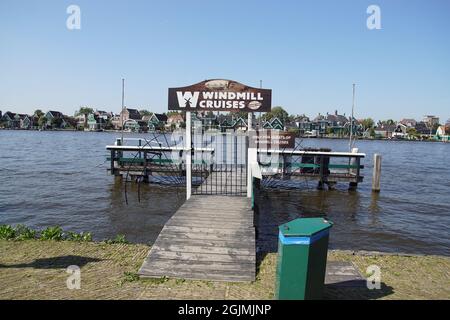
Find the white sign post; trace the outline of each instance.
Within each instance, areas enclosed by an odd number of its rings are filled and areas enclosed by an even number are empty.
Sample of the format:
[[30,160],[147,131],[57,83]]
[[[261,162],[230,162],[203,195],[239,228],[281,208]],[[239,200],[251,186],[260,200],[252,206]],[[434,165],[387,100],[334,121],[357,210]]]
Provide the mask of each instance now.
[[191,181],[192,177],[192,157],[191,159],[192,154],[191,131],[191,112],[187,110],[186,115],[186,143],[185,147],[186,155],[186,200],[190,199],[192,192],[192,185]]
[[257,149],[255,148],[250,148],[251,131],[253,130],[252,122],[253,118],[253,115],[250,111],[248,114],[248,128],[247,132],[248,136],[248,148],[247,153],[248,151],[247,162],[247,197],[250,198],[252,197],[253,187],[252,163],[257,163]]

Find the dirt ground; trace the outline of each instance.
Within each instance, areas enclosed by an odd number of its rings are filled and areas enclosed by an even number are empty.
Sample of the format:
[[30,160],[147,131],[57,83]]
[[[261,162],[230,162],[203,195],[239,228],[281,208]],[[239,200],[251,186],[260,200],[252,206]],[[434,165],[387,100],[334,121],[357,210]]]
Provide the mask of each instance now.
[[[249,283],[225,283],[205,281],[191,281],[180,279],[139,279],[136,273],[148,252],[150,246],[131,244],[111,244],[87,242],[51,241],[30,240],[26,241],[8,241],[0,240],[0,299],[238,299],[273,299],[275,287],[276,254],[270,253],[260,257],[256,282]],[[380,290],[370,290],[363,288],[325,287],[324,299],[450,299],[450,258],[433,256],[406,256],[329,251],[329,261],[350,261],[357,266],[362,275],[366,275],[366,268],[371,265],[379,265],[381,272],[382,285]],[[68,289],[66,282],[71,275],[65,271],[70,264],[80,266],[81,276],[81,289]]]

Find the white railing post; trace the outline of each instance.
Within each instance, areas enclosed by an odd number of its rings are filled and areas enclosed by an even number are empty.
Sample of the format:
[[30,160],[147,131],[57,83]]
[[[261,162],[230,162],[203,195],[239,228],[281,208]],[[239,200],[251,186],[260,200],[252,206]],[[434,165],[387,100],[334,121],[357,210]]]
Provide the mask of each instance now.
[[186,200],[190,199],[192,192],[192,160],[191,155],[192,157],[191,142],[191,112],[187,110],[186,115],[186,140],[185,138],[186,144],[185,148],[186,156]]
[[[354,158],[350,158],[350,165],[354,166],[355,165],[357,164],[356,158],[352,157]],[[358,170],[355,168],[351,168],[349,169],[350,173],[355,174],[356,174]],[[351,153],[357,153],[359,152],[359,148],[355,148],[357,147],[353,148],[352,147]]]
[[247,135],[248,135],[247,148],[247,197],[252,199],[253,187],[253,178],[255,173],[253,168],[257,163],[257,146],[253,145],[251,139],[252,141],[252,135],[256,133],[253,129],[252,123],[253,117],[253,113],[248,113],[248,126]]
[[253,183],[254,171],[253,167],[254,167],[256,163],[257,166],[257,149],[255,148],[248,148],[248,154],[247,175],[247,197],[250,198],[252,197],[253,187]]
[[251,199],[252,195],[253,189],[252,191],[253,180],[251,166],[252,157],[253,153],[251,150],[250,145],[251,141],[252,121],[252,113],[250,112],[248,113],[247,122],[247,134],[248,138],[247,143],[247,197]]

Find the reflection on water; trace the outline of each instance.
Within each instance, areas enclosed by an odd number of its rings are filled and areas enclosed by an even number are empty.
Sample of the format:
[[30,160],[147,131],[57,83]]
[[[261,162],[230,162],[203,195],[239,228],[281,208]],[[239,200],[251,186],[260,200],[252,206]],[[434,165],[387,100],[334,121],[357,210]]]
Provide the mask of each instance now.
[[[318,191],[314,182],[303,183],[300,190],[263,189],[255,196],[259,211],[257,216],[258,234],[258,246],[260,250],[276,250],[278,225],[298,217],[326,217],[334,222],[330,240],[332,248],[411,252],[449,255],[450,237],[448,230],[450,223],[450,205],[447,198],[450,193],[450,168],[447,163],[450,156],[450,144],[377,141],[357,141],[357,147],[368,156],[363,160],[365,180],[355,192],[349,192],[346,184],[338,184],[333,191]],[[13,224],[22,223],[35,228],[42,228],[52,225],[59,225],[67,230],[92,232],[95,239],[111,238],[120,232],[133,242],[153,242],[164,224],[185,200],[183,188],[178,188],[141,184],[139,201],[137,186],[134,182],[127,183],[128,206],[124,197],[124,182],[108,174],[107,169],[105,146],[114,142],[117,135],[113,133],[0,131],[0,224]],[[381,194],[372,194],[371,189],[372,158],[375,152],[383,155]],[[310,139],[301,142],[304,147],[328,147],[335,151],[348,151],[348,142],[344,140]],[[147,137],[127,133],[127,137]]]
[[150,243],[154,241],[164,225],[167,221],[177,210],[184,202],[186,197],[184,189],[157,185],[140,184],[140,190],[138,190],[138,184],[134,182],[127,182],[127,190],[128,204],[126,204],[124,183],[120,177],[114,177],[115,183],[111,184],[110,201],[110,206],[107,211],[108,216],[110,220],[113,234],[125,234],[130,241]]
[[[360,200],[360,196],[358,192],[353,192],[333,190],[334,191],[316,190],[311,188],[306,190],[294,190],[284,191],[269,189],[265,189],[259,190],[256,196],[258,238],[257,245],[259,250],[266,251],[276,251],[278,238],[278,226],[291,220],[303,217],[323,217],[328,219],[335,223],[333,230],[333,234],[339,234],[337,241],[333,238],[331,242],[331,248],[340,242],[341,234],[348,232],[348,227],[358,222],[358,212],[361,207]],[[349,239],[342,241],[345,243]]]
[[378,203],[379,201],[379,193],[377,193],[373,192],[372,194],[371,192],[371,200],[369,208],[369,213],[371,213],[376,214],[380,212],[380,207]]

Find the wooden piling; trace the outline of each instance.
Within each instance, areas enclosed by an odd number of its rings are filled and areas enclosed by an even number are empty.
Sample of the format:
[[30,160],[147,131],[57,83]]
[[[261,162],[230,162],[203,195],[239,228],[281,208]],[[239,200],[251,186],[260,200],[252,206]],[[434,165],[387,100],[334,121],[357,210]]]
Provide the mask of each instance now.
[[[353,166],[357,165],[358,167],[357,169],[353,169],[353,168],[349,170],[350,173],[355,175],[358,177],[359,177],[359,173],[360,159],[358,158],[350,158],[350,165],[354,165]],[[358,185],[358,182],[350,182],[349,185],[349,190],[356,190]],[[358,153],[360,149],[356,148],[352,148],[351,153]]]
[[324,162],[324,157],[325,156],[321,155],[319,161],[320,166],[319,170],[320,178],[318,185],[318,190],[323,190],[324,188],[324,173],[325,173],[324,169],[325,160]]
[[373,170],[372,187],[372,191],[375,192],[380,192],[380,188],[381,168],[381,164],[382,158],[380,154],[374,154],[374,165]]
[[292,156],[290,155],[283,154],[282,157],[282,162],[281,179],[284,180],[290,180],[291,176],[292,168],[291,170]]
[[115,150],[111,150],[110,161],[110,173],[113,175],[115,175],[115,171],[116,163],[115,159],[116,155],[116,151]]

